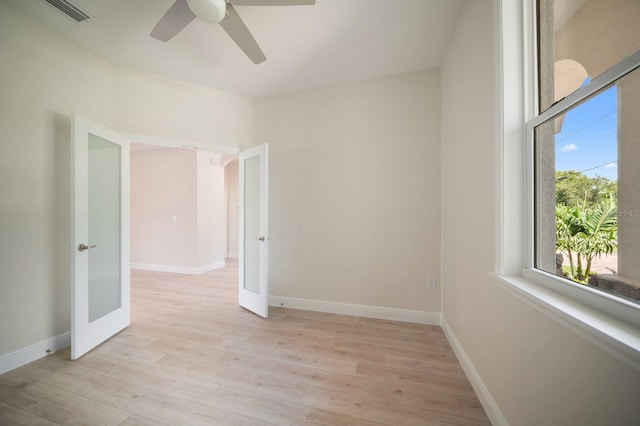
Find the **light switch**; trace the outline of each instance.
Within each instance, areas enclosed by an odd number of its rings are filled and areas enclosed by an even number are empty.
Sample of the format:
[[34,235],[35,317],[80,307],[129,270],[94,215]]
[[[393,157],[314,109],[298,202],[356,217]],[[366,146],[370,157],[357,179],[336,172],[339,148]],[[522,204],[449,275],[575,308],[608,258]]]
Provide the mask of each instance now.
[[430,290],[435,290],[436,285],[435,280],[434,278],[427,278],[427,289]]

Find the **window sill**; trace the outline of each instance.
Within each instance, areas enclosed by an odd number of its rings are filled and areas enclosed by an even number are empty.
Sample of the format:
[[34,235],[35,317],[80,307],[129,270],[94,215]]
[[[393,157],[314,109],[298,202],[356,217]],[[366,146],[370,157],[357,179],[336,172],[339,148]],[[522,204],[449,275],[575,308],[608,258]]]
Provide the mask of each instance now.
[[640,327],[607,314],[602,311],[573,299],[522,276],[507,276],[491,273],[493,277],[497,279],[501,288],[519,297],[553,319],[569,326],[598,346],[640,372]]

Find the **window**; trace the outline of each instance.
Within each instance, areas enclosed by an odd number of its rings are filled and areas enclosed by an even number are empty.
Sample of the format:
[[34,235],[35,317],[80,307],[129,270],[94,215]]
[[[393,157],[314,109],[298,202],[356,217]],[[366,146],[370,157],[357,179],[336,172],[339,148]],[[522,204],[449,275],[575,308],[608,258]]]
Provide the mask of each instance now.
[[537,14],[538,114],[527,123],[527,131],[533,142],[533,269],[564,278],[554,285],[581,287],[640,307],[640,28],[640,3],[636,0],[584,0],[578,1],[556,0],[537,0]]
[[[534,169],[535,161],[533,136],[537,126],[558,118],[606,87],[611,87],[620,76],[633,74],[629,62],[638,63],[638,54],[632,52],[611,68],[590,77],[588,82],[567,95],[565,99],[538,112],[539,99],[537,61],[536,7],[541,0],[499,1],[497,19],[499,23],[498,46],[498,97],[500,112],[497,122],[499,166],[496,178],[497,197],[496,202],[496,216],[498,243],[496,249],[495,277],[499,288],[516,297],[598,346],[629,366],[640,369],[640,309],[637,303],[557,276],[536,267],[534,247],[536,222],[534,203]],[[577,0],[583,6],[593,0]],[[599,3],[612,4],[612,0],[599,0]],[[618,143],[618,160],[623,156]],[[638,22],[638,16],[632,16],[633,22]],[[617,72],[622,66],[627,72]],[[576,4],[572,1],[563,2],[558,3]],[[636,36],[632,40],[639,41],[640,37]],[[615,96],[620,101],[620,92]],[[623,220],[619,212],[618,221]]]

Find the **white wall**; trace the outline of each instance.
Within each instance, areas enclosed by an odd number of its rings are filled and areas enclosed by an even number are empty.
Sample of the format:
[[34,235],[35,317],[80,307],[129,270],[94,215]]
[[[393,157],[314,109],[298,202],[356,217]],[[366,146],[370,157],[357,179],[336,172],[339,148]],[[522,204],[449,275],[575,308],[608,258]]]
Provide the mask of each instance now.
[[0,3],[0,213],[2,220],[0,224],[0,355],[7,353],[68,331],[70,326],[70,114],[77,112],[102,123],[111,122],[111,66],[26,19],[5,5]]
[[113,78],[113,127],[122,132],[206,143],[219,146],[242,147],[250,147],[252,136],[252,101],[248,98],[189,84],[121,67],[114,67]]
[[[438,71],[425,71],[334,87],[259,99],[254,102],[254,144],[270,143],[270,294],[278,296],[433,312],[440,311],[440,291],[426,291],[426,278],[432,276],[439,282],[440,252],[440,190],[440,95]],[[274,275],[278,268],[281,273],[280,279]]]
[[508,422],[513,425],[572,425],[635,424],[640,415],[638,401],[640,374],[603,350],[589,339],[502,289],[488,273],[494,269],[494,255],[496,251],[495,200],[497,196],[494,175],[496,168],[496,151],[498,147],[496,91],[496,35],[495,2],[490,0],[476,0],[467,2],[442,69],[442,199],[443,317],[459,341]]
[[0,2],[0,204],[1,223],[0,227],[0,362],[4,355],[66,332],[70,330],[70,115],[75,112],[118,130],[234,147],[248,144],[252,136],[252,104],[250,99],[185,84],[113,66],[19,14]]

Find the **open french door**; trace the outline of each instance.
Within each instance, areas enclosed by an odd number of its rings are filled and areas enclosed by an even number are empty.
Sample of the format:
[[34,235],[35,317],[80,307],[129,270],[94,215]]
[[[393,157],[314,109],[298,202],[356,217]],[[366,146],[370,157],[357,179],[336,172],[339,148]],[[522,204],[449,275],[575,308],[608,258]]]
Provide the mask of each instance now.
[[268,182],[268,145],[264,144],[239,153],[239,195],[240,215],[239,226],[240,231],[239,246],[239,305],[265,318],[268,316]]
[[76,359],[130,325],[129,218],[129,196],[130,152],[129,141],[121,135],[75,114],[72,118],[72,179],[72,245],[71,358]]

